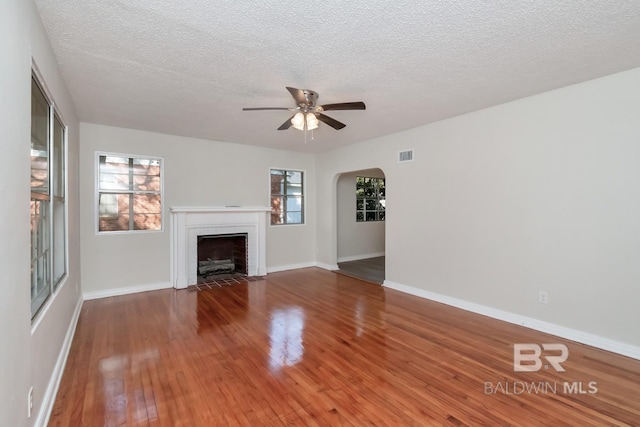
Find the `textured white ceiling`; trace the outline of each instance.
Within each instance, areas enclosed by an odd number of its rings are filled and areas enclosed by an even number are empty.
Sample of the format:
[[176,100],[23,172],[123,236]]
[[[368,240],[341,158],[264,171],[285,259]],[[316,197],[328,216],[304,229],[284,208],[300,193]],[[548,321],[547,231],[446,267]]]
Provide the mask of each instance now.
[[[317,152],[391,133],[589,79],[640,66],[640,0],[473,0],[443,1],[405,0],[298,1],[294,0],[232,1],[190,0],[35,0],[81,121],[195,137],[303,151]],[[339,132],[321,123],[314,140],[305,145],[302,132],[296,130],[276,131],[291,114],[286,111],[242,112],[241,107],[295,106],[285,86],[312,89],[320,94],[319,104],[364,100],[367,111],[335,111],[327,114],[348,125]]]

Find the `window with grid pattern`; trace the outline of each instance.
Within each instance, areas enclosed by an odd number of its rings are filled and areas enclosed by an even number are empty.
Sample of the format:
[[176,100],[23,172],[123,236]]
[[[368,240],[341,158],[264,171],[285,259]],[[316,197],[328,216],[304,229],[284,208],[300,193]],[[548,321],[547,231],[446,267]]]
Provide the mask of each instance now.
[[270,169],[271,205],[271,225],[294,224],[304,224],[304,202],[303,171],[297,171],[277,169]]
[[386,195],[385,178],[363,177],[358,176],[356,179],[356,222],[377,221],[384,221],[385,217]]
[[158,158],[115,154],[97,153],[98,159],[98,232],[135,231],[157,231],[162,230],[162,159]]

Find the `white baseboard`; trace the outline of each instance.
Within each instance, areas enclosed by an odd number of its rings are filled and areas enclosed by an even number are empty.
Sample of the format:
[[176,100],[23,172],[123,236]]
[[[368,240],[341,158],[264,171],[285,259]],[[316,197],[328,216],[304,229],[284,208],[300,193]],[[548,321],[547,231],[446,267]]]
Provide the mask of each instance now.
[[332,265],[318,262],[309,262],[307,263],[303,263],[287,265],[271,267],[267,267],[267,273],[273,273],[283,271],[293,270],[303,268],[314,267],[318,267],[326,270],[333,271],[340,269],[337,264]]
[[367,254],[355,255],[353,256],[339,257],[337,261],[340,262],[346,262],[359,260],[378,257],[385,256],[385,252],[383,252],[385,251]]
[[385,280],[383,286],[409,294],[486,316],[546,333],[608,351],[635,359],[640,360],[640,347],[606,338],[596,335],[532,318],[508,312],[448,296],[409,286]]
[[333,271],[339,270],[339,266],[336,264],[330,265],[332,264],[328,264],[317,262],[313,264],[320,268],[322,268],[326,270]]
[[269,267],[267,269],[267,273],[271,273],[283,271],[293,270],[303,268],[311,267],[316,265],[315,262],[309,262],[305,263],[302,263],[286,265],[281,266]]
[[83,293],[84,300],[90,300],[136,293],[171,288],[174,286],[169,282],[163,282],[159,283],[156,283],[111,289],[100,291],[87,292]]
[[73,314],[59,354],[47,388],[43,397],[43,401],[36,419],[34,426],[38,427],[47,425],[50,417],[64,371],[78,321],[83,302],[83,298],[79,298]]

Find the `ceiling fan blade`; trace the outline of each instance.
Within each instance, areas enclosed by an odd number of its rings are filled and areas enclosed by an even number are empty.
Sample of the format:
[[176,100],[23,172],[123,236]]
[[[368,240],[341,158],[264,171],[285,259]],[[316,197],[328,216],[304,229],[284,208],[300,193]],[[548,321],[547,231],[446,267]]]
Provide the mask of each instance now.
[[242,108],[243,111],[247,111],[266,110],[290,110],[290,108],[282,107],[259,107],[255,108]]
[[281,125],[277,130],[286,130],[291,127],[292,123],[291,120],[292,120],[294,116],[293,116],[290,118]]
[[286,87],[287,89],[291,94],[296,102],[297,105],[303,104],[305,105],[307,104],[307,100],[304,92],[302,89],[298,89],[290,87]]
[[337,130],[339,130],[345,127],[346,125],[332,118],[321,113],[316,113],[317,119],[327,124]]
[[346,102],[344,103],[327,104],[321,106],[324,111],[337,110],[364,110],[367,108],[363,102]]

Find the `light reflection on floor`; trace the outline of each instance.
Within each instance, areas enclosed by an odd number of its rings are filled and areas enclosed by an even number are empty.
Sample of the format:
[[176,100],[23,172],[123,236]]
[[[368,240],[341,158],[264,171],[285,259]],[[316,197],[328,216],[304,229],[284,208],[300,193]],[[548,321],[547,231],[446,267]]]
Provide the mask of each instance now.
[[283,367],[288,366],[292,366],[301,361],[303,356],[304,350],[302,334],[304,329],[305,317],[303,310],[299,307],[288,307],[286,308],[273,310],[271,314],[269,335],[270,339],[270,356],[269,365],[271,372],[277,372]]
[[102,376],[105,409],[105,413],[117,421],[117,425],[125,424],[127,413],[127,405],[135,405],[133,416],[135,421],[146,420],[149,416],[146,405],[138,405],[139,402],[144,402],[144,393],[142,389],[137,389],[130,393],[137,397],[133,402],[127,402],[127,391],[125,388],[125,377],[128,375],[139,375],[139,372],[145,363],[153,362],[159,358],[159,351],[156,349],[150,349],[137,353],[132,356],[130,361],[127,355],[117,355],[100,360],[99,368]]
[[364,322],[365,310],[365,304],[364,297],[360,296],[358,298],[354,312],[354,322],[356,326],[356,336],[361,338],[363,333],[365,324]]

